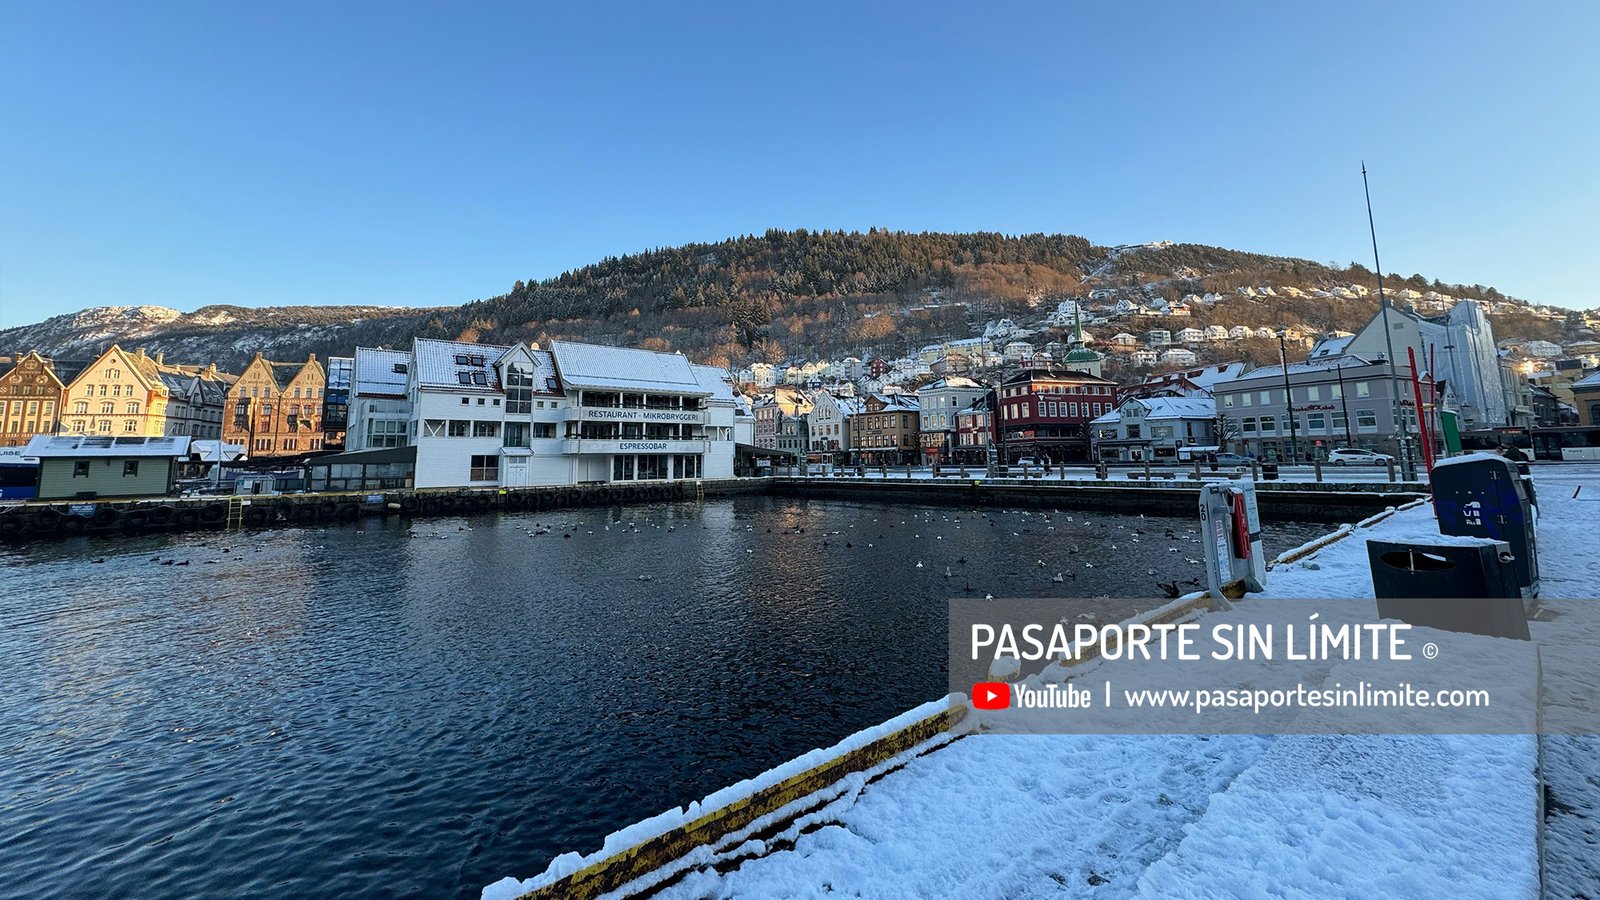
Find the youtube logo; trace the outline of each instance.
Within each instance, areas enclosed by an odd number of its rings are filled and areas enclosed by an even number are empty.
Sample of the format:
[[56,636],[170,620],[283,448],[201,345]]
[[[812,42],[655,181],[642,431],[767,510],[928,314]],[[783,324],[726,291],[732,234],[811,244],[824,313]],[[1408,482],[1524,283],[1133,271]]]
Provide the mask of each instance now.
[[1010,705],[1011,693],[1009,685],[1002,682],[980,682],[974,684],[970,695],[973,707],[980,710],[996,710],[1005,709]]

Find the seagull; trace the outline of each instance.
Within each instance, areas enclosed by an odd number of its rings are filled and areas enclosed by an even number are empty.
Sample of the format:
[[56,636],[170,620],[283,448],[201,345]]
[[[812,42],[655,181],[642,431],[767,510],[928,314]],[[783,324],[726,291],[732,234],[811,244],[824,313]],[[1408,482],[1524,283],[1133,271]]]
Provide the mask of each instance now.
[[924,567],[924,563],[920,560],[916,562],[915,568],[920,569]]
[[1051,581],[1054,583],[1061,583],[1065,580],[1063,573],[1059,572],[1052,576]]
[[1094,564],[1089,562],[1085,562],[1085,564],[1084,564],[1086,568],[1094,568],[1095,566]]

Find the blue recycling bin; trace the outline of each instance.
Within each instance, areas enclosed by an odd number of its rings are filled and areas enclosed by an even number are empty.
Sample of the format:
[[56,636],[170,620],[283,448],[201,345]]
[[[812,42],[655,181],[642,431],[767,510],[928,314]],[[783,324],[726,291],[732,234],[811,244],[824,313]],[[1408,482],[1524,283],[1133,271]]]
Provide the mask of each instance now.
[[1514,462],[1492,454],[1482,453],[1444,460],[1434,466],[1431,479],[1440,532],[1446,535],[1482,537],[1505,542],[1510,546],[1516,580],[1525,597],[1538,597],[1539,583],[1535,510],[1529,482],[1519,475]]

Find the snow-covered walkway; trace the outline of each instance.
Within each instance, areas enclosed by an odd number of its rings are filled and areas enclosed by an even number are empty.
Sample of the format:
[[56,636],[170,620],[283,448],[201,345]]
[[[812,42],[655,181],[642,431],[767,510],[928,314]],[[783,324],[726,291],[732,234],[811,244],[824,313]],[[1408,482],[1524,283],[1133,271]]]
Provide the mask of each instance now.
[[[1370,897],[1531,898],[1539,895],[1538,738],[1526,735],[1462,736],[1435,735],[1131,736],[978,734],[914,759],[770,836],[694,868],[654,896],[665,898],[780,897]],[[1582,630],[1600,636],[1600,579],[1591,560],[1600,512],[1600,484],[1592,498],[1572,498],[1573,488],[1589,474],[1542,466],[1534,471],[1541,502],[1540,536],[1545,606],[1553,616],[1532,626],[1536,642]],[[1545,834],[1549,897],[1600,897],[1600,853],[1594,824],[1600,816],[1600,749],[1593,737],[1549,737],[1542,747],[1550,801]],[[1419,506],[1323,549],[1310,560],[1272,571],[1269,597],[1373,596],[1363,538],[1434,531],[1431,509]],[[1593,710],[1598,676],[1588,640],[1555,646],[1543,657],[1549,702]]]

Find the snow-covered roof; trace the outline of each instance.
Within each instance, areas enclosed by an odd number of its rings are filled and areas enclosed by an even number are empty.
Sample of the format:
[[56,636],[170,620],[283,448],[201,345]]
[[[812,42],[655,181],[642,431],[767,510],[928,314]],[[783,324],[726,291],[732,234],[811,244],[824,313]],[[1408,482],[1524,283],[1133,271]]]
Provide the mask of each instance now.
[[570,387],[609,390],[641,390],[669,391],[690,395],[705,395],[711,391],[702,386],[686,358],[678,354],[553,340],[551,347],[562,381]]
[[189,453],[191,459],[202,462],[215,462],[235,460],[244,454],[245,448],[244,444],[232,444],[217,440],[196,440],[190,442]]
[[1311,358],[1316,358],[1342,355],[1354,339],[1354,335],[1347,336],[1331,336],[1321,339],[1309,354]]
[[1600,387],[1600,372],[1595,372],[1577,381],[1573,382],[1572,387],[1574,388],[1585,387]]
[[[1316,372],[1331,372],[1340,367],[1348,369],[1363,366],[1375,365],[1372,361],[1353,355],[1318,358],[1315,362],[1289,363],[1288,374],[1292,375]],[[1219,382],[1215,389],[1221,389],[1233,382],[1254,381],[1265,378],[1276,378],[1281,379],[1284,375],[1284,367],[1279,364],[1255,369],[1250,372],[1228,382]]]
[[403,396],[406,392],[407,371],[411,362],[411,354],[405,351],[377,348],[357,347],[354,354],[353,379],[354,396]]
[[702,389],[706,391],[711,400],[732,403],[734,399],[733,389],[725,370],[714,366],[698,365],[691,365],[691,370]]
[[37,435],[30,440],[24,452],[25,456],[43,458],[124,457],[176,457],[186,455],[190,444],[190,436],[132,437],[117,437],[101,435]]
[[454,391],[498,392],[502,389],[493,364],[510,348],[505,346],[416,338],[413,343],[412,364],[416,369],[415,374],[421,387],[442,388]]
[[1143,398],[1128,402],[1141,404],[1146,410],[1145,418],[1150,419],[1179,418],[1213,418],[1216,413],[1214,400],[1202,398],[1174,397]]

